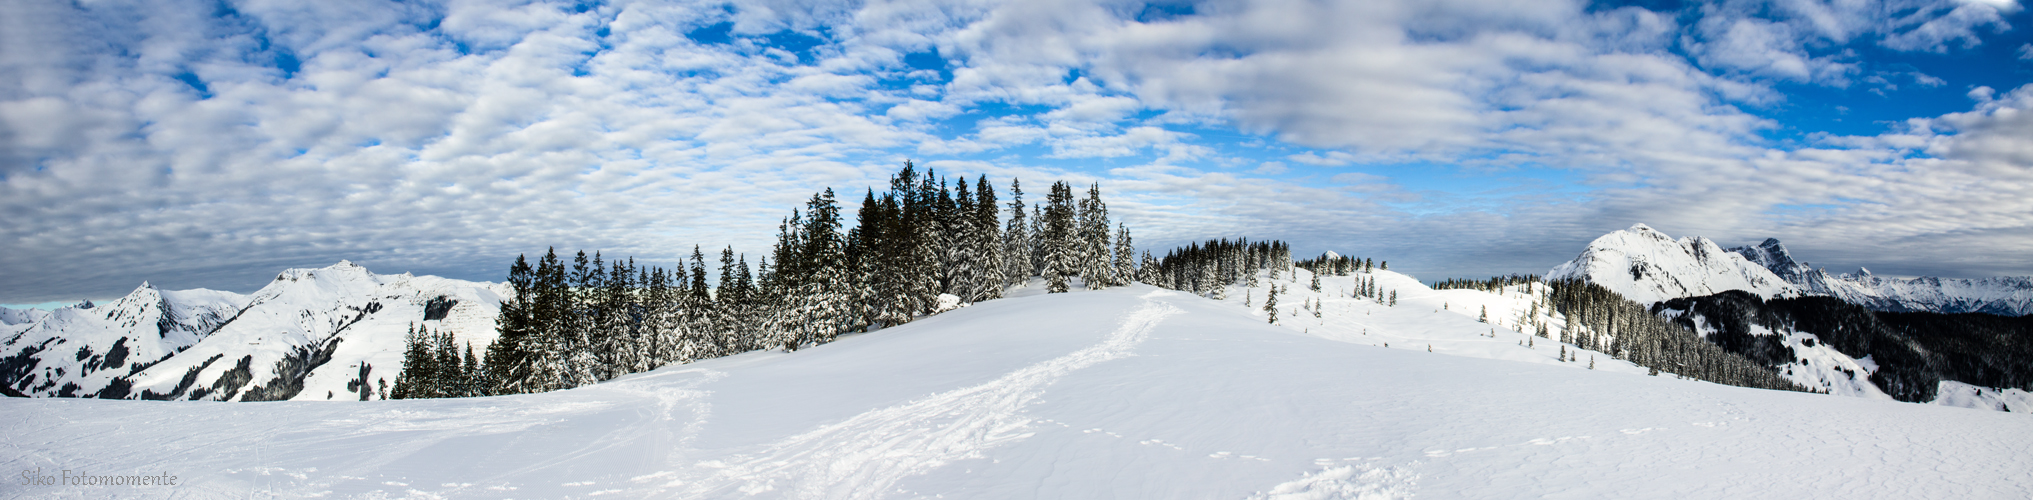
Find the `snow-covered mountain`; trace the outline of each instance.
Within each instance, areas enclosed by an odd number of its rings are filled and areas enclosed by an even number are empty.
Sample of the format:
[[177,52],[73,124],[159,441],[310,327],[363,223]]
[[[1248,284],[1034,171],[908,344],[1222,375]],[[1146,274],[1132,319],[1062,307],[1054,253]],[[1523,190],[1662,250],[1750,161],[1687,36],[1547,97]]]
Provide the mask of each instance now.
[[495,338],[494,320],[507,286],[426,276],[375,274],[360,266],[344,261],[322,269],[289,269],[250,296],[209,290],[160,291],[146,284],[114,303],[96,307],[74,306],[52,311],[0,342],[0,381],[34,396],[94,396],[99,398],[246,401],[292,399],[308,400],[377,398],[381,382],[393,383],[399,369],[405,334],[412,324],[450,333],[480,350]]
[[1546,276],[1547,280],[1582,279],[1604,286],[1636,302],[1649,304],[1675,298],[1710,295],[1729,290],[1742,290],[1767,298],[1798,295],[1800,291],[1786,280],[1740,254],[1726,250],[1704,237],[1684,237],[1676,240],[1643,224],[1636,224],[1627,229],[1611,232],[1594,240],[1574,259],[1553,268]]
[[1975,312],[2011,316],[2033,314],[2033,277],[2001,277],[1974,279],[1960,279],[1929,277],[1909,278],[1891,278],[1874,276],[1865,268],[1855,273],[1833,274],[1795,259],[1778,239],[1768,239],[1758,245],[1727,248],[1764,267],[1805,293],[1831,296],[1875,310],[1901,312],[1923,311],[1949,313]]
[[40,314],[0,340],[0,377],[9,386],[28,394],[73,397],[93,397],[109,386],[122,393],[127,378],[135,372],[165,360],[205,339],[219,326],[229,321],[247,305],[248,297],[233,293],[211,290],[162,291],[145,282],[128,295],[103,306],[85,302]]
[[[0,435],[34,437],[10,441],[0,468],[54,475],[57,467],[88,468],[89,474],[174,474],[179,486],[165,488],[10,486],[0,496],[35,498],[310,496],[334,498],[1373,498],[1444,497],[1709,498],[1766,497],[2018,498],[2033,490],[2033,455],[2023,451],[2033,420],[2023,415],[1725,386],[1553,359],[1556,345],[1522,346],[1505,304],[1529,304],[1530,292],[1420,291],[1415,279],[1378,273],[1378,285],[1401,293],[1398,307],[1346,296],[1354,277],[1324,279],[1320,293],[1307,290],[1307,276],[1280,281],[1283,326],[1266,325],[1263,286],[1211,300],[1142,285],[995,300],[795,352],[755,352],[675,366],[558,392],[485,398],[237,405],[58,399],[0,399]],[[1477,352],[1529,362],[1476,359]],[[1477,321],[1486,305],[1493,322]]]
[[47,311],[36,309],[16,309],[4,307],[0,307],[0,326],[22,325],[34,322],[47,314]]

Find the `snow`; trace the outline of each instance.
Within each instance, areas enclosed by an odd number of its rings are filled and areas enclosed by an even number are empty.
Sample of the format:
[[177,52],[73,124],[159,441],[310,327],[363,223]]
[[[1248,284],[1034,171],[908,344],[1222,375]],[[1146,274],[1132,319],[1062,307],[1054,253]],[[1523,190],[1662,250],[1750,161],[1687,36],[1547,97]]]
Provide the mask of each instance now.
[[2033,413],[2033,393],[2016,388],[2000,389],[1976,386],[1960,382],[1944,380],[1939,383],[1937,390],[1937,399],[1932,404],[1957,407],[1985,409],[2018,413]]
[[24,325],[38,320],[47,315],[47,311],[36,309],[16,309],[4,307],[0,307],[0,326]]
[[1675,298],[1704,296],[1730,290],[1742,290],[1767,298],[1798,295],[1799,291],[1792,285],[1769,270],[1737,253],[1724,250],[1713,242],[1702,237],[1684,237],[1676,240],[1643,224],[1637,224],[1628,229],[1611,232],[1591,242],[1579,256],[1550,270],[1546,276],[1547,280],[1584,279],[1608,288],[1636,302],[1647,305]]
[[[73,306],[55,310],[18,332],[10,332],[0,347],[0,358],[26,355],[37,381],[26,393],[54,395],[67,385],[76,385],[75,395],[92,395],[120,378],[133,383],[125,398],[141,397],[144,391],[186,399],[247,400],[253,388],[301,385],[297,392],[269,391],[269,395],[299,400],[359,400],[357,380],[365,364],[369,393],[385,378],[391,385],[399,371],[406,330],[412,325],[453,333],[459,343],[471,342],[478,353],[495,338],[495,316],[508,289],[504,284],[468,282],[431,276],[381,275],[346,261],[320,269],[288,269],[250,296],[212,290],[160,291],[145,283],[121,300],[91,308]],[[108,353],[117,342],[129,352],[127,363],[110,366],[74,355],[82,349],[92,353]],[[306,358],[306,352],[329,352],[329,360],[304,373],[285,373],[285,360]],[[424,305],[438,297],[457,301],[445,318],[425,320]],[[226,375],[246,359],[246,381],[235,384]]]
[[1958,279],[1927,277],[1911,278],[1892,278],[1875,276],[1862,267],[1855,274],[1833,274],[1795,259],[1778,239],[1768,239],[1756,246],[1735,247],[1728,250],[1764,267],[1807,293],[1831,296],[1875,310],[1892,311],[1927,311],[1948,313],[1977,312],[2013,316],[2033,314],[2033,277],[2000,277],[1976,279]]
[[[277,496],[475,498],[657,497],[886,498],[1238,498],[1799,497],[2006,498],[2033,491],[2033,459],[2019,443],[2033,428],[2026,415],[1732,387],[1624,372],[1603,361],[1591,372],[1514,345],[1502,330],[1456,309],[1530,302],[1527,295],[1417,291],[1411,278],[1377,273],[1383,289],[1400,288],[1400,306],[1370,308],[1332,296],[1344,277],[1323,279],[1324,310],[1366,326],[1330,325],[1309,313],[1274,327],[1237,300],[1215,301],[1141,285],[1065,294],[1019,294],[797,352],[758,352],[661,369],[582,388],[543,394],[469,399],[238,404],[40,398],[0,400],[5,470],[177,474],[180,486],[159,489],[58,486],[13,486],[9,496],[48,498]],[[1304,283],[1288,282],[1290,308],[1310,299]],[[1362,343],[1370,336],[1391,339],[1391,349]],[[1524,363],[1458,355],[1520,356]]]
[[[1798,331],[1777,331],[1752,322],[1749,334],[1757,336],[1783,336],[1781,343],[1790,350],[1796,361],[1780,364],[1775,368],[1781,376],[1803,387],[1827,391],[1828,394],[1891,401],[1896,399],[1869,381],[1869,376],[1877,372],[1878,366],[1868,359],[1857,360],[1835,349],[1814,334]],[[1718,329],[1708,325],[1705,317],[1696,316],[1694,320],[1696,332],[1711,340]],[[1663,317],[1676,318],[1685,315],[1686,311],[1667,309],[1658,314]],[[1950,405],[1974,408],[1978,406]]]
[[13,368],[33,378],[24,392],[91,396],[113,380],[130,374],[133,369],[168,357],[201,341],[246,304],[246,297],[234,293],[202,289],[179,291],[160,291],[145,282],[127,295],[108,304],[89,307],[84,304],[63,307],[38,316],[33,322],[18,326],[0,341],[0,356],[21,364]]

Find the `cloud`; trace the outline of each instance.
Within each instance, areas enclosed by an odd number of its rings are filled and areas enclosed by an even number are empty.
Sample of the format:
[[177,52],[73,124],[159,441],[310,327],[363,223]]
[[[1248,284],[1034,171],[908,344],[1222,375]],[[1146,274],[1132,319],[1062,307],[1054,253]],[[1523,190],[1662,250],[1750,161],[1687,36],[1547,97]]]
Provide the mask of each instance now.
[[[592,6],[547,2],[417,4],[351,0],[309,3],[96,2],[0,4],[0,113],[0,237],[13,243],[0,256],[0,299],[23,303],[121,294],[145,278],[167,287],[255,288],[277,269],[351,259],[379,269],[496,280],[513,254],[588,247],[665,263],[694,243],[762,252],[775,222],[817,189],[877,186],[906,158],[952,173],[1101,182],[1121,214],[1154,246],[1220,236],[1275,237],[1349,253],[1405,255],[1396,268],[1443,276],[1527,272],[1564,258],[1594,233],[1642,221],[1687,234],[1748,238],[1800,234],[1802,248],[1838,252],[1847,234],[1875,239],[1880,248],[1977,269],[2012,273],[2023,245],[2028,90],[1982,95],[1968,112],[1918,118],[1883,136],[1831,137],[1809,145],[1774,145],[1760,134],[1781,126],[1755,112],[1786,101],[1780,82],[1836,86],[1883,73],[1842,50],[1859,44],[1924,54],[1968,48],[2003,30],[2017,3],[1718,2],[1679,12],[1587,8],[1579,3],[1241,1],[1198,6],[1194,13],[1142,23],[1109,3],[1063,0],[1028,2],[613,2]],[[1475,193],[1407,189],[1406,176],[1481,176],[1536,169],[1572,172],[1581,186],[1516,185]],[[1345,171],[1365,165],[1411,165],[1378,177]],[[1899,74],[1921,86],[1959,84],[1919,73]],[[1924,241],[1955,241],[1954,254],[1926,249]]]
[[1346,165],[1355,161],[1354,155],[1339,151],[1330,151],[1324,155],[1320,155],[1310,152],[1286,156],[1293,161],[1310,165],[1327,166],[1337,166]]

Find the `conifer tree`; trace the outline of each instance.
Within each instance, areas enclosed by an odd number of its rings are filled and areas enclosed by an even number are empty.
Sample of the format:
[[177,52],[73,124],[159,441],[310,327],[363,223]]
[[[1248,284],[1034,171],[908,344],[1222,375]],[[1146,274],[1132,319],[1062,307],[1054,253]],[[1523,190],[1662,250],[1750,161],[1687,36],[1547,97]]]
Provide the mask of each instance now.
[[1113,268],[1119,285],[1126,285],[1137,278],[1136,270],[1137,256],[1130,233],[1125,223],[1118,223],[1117,235],[1115,242]]
[[464,384],[458,397],[472,397],[483,396],[478,385],[483,378],[483,371],[475,355],[472,345],[469,341],[465,346],[461,364]]
[[1080,270],[1078,231],[1076,226],[1074,202],[1070,187],[1063,182],[1055,182],[1047,199],[1046,211],[1040,222],[1043,232],[1040,245],[1045,251],[1045,268],[1043,273],[1048,281],[1048,293],[1067,293],[1070,289],[1066,278],[1077,274]]
[[1267,312],[1269,324],[1277,324],[1278,317],[1277,300],[1277,287],[1274,283],[1269,288],[1265,304],[1262,308]]
[[412,322],[406,330],[403,365],[393,389],[387,397],[389,399],[412,399],[430,397],[431,384],[436,378],[436,358],[432,350],[433,344],[427,333]]
[[968,214],[971,220],[970,246],[974,248],[972,268],[976,270],[972,296],[962,297],[970,303],[1000,298],[1004,287],[1008,280],[1001,232],[998,228],[1000,207],[993,188],[986,176],[982,174],[975,184],[976,190],[972,213]]
[[1003,258],[1005,283],[1010,286],[1023,285],[1035,272],[1032,255],[1031,229],[1027,221],[1020,182],[1013,178],[1011,185],[1011,215],[1003,232]]
[[536,342],[537,326],[532,315],[535,304],[535,273],[524,256],[519,254],[506,279],[512,295],[502,302],[497,319],[497,339],[488,346],[485,372],[488,376],[485,386],[486,394],[511,394],[523,392],[521,383],[529,377],[529,359]]

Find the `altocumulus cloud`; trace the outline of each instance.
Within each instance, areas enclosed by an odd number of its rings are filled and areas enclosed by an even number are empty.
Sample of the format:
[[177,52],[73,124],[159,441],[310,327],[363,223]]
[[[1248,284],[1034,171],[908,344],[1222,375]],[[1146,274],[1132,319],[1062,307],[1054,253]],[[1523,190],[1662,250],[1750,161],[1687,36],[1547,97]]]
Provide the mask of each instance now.
[[[696,245],[762,252],[778,219],[818,189],[831,186],[850,202],[910,157],[950,175],[1024,178],[1034,201],[1050,179],[1101,183],[1145,248],[1205,237],[1262,236],[1385,258],[1426,277],[1544,271],[1597,233],[1635,222],[1732,241],[1778,236],[1819,259],[1899,272],[1971,275],[2033,272],[2021,255],[2033,242],[2032,89],[1970,89],[1966,107],[1914,117],[1871,136],[1819,134],[1794,142],[1766,137],[1778,124],[1761,110],[1786,104],[1791,87],[1845,88],[1881,75],[1845,47],[1926,55],[1972,50],[2025,18],[2016,2],[1709,3],[1670,12],[1564,2],[1427,1],[1027,2],[86,2],[0,1],[0,217],[0,303],[116,296],[146,278],[166,287],[256,288],[276,269],[351,259],[378,269],[496,280],[514,254],[586,247],[668,263]],[[1941,79],[1909,70],[1911,86],[1942,87]]]

